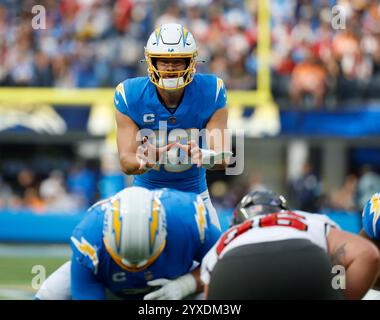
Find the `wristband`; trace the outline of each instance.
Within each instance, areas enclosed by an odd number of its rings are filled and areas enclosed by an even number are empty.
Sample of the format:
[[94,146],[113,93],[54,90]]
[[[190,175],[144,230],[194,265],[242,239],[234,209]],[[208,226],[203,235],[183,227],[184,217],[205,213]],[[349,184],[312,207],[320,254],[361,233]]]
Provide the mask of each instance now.
[[221,163],[223,159],[232,156],[233,153],[230,151],[215,152],[214,150],[204,149],[200,149],[202,156],[202,166],[207,169],[213,168],[212,167],[216,164]]

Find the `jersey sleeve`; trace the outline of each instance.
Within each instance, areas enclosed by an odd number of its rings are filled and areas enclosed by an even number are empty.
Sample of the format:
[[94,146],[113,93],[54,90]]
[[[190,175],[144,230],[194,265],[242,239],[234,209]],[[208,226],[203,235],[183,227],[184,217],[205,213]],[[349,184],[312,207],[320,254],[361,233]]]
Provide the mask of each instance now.
[[88,268],[78,262],[78,261],[73,255],[71,263],[71,295],[73,300],[105,300],[105,289],[103,285]]
[[102,247],[102,228],[103,224],[102,219],[102,207],[106,204],[103,202],[91,207],[86,214],[85,218],[80,222],[73,232],[71,238],[72,259],[71,260],[71,287],[73,299],[104,299],[104,290],[103,286],[96,277],[98,270],[101,247]]
[[227,95],[225,86],[224,81],[220,78],[217,77],[216,80],[217,84],[216,85],[215,104],[215,110],[225,107],[227,102]]
[[125,115],[130,116],[131,116],[130,113],[128,104],[126,96],[125,84],[122,82],[116,87],[114,97],[114,105],[117,110]]
[[203,107],[199,111],[200,116],[202,120],[201,128],[205,128],[215,112],[222,108],[226,107],[227,98],[225,85],[222,79],[217,77],[214,75],[207,75],[200,78],[199,84],[198,84],[200,92],[198,100],[199,104],[198,105]]
[[221,233],[213,223],[212,225],[207,209],[202,200],[200,196],[198,195],[194,204],[196,212],[194,216],[194,221],[196,226],[197,232],[197,238],[199,245],[195,255],[194,260],[201,262],[204,257],[211,248],[217,241],[220,237]]
[[100,210],[100,206],[90,208],[87,213],[86,216],[78,226],[74,230],[70,239],[71,241],[71,246],[73,254],[73,260],[77,263],[83,266],[89,270],[94,274],[97,274],[100,252],[102,245],[102,216]]
[[331,229],[331,228],[335,228],[340,230],[341,229],[339,225],[331,219],[328,217],[324,215],[321,215],[321,219],[322,219],[325,225],[325,233],[326,237],[327,237]]

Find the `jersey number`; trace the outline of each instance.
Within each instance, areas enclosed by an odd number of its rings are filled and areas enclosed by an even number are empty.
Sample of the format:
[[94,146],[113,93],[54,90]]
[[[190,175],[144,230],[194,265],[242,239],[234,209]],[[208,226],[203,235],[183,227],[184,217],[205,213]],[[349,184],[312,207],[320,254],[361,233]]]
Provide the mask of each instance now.
[[252,228],[256,227],[261,228],[279,226],[291,227],[301,231],[308,231],[308,225],[304,222],[304,217],[300,215],[290,211],[285,212],[280,212],[267,215],[259,219],[258,220],[258,224],[255,219],[248,220],[230,229],[225,233],[221,237],[216,248],[217,255],[219,256],[226,246],[239,236],[243,234]]

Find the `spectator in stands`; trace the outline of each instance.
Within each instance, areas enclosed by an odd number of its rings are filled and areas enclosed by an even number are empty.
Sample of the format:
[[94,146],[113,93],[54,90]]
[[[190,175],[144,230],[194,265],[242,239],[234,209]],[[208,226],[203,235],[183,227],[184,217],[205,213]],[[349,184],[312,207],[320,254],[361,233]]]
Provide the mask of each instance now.
[[64,175],[62,171],[57,170],[53,170],[46,179],[41,182],[40,189],[40,193],[41,197],[45,203],[45,210],[49,212],[70,213],[74,213],[83,208],[83,204],[80,197],[74,193],[73,194],[69,194],[66,189]]
[[179,6],[175,3],[172,3],[172,4],[168,6],[161,16],[159,16],[155,23],[156,27],[158,27],[163,24],[170,23],[180,23],[181,25],[181,14]]
[[319,199],[321,192],[320,183],[317,176],[314,172],[312,164],[308,161],[306,161],[303,166],[301,176],[291,183],[290,189],[291,197],[289,197],[295,201],[294,206],[302,210],[310,212],[319,212]]
[[10,202],[12,195],[12,191],[9,185],[8,184],[7,185],[0,174],[0,210],[4,208],[10,207]]
[[310,55],[310,56],[300,63],[295,67],[292,73],[291,82],[291,89],[290,93],[292,101],[295,105],[299,107],[305,104],[305,95],[311,96],[313,100],[309,105],[320,108],[323,106],[325,96],[326,92],[327,76],[327,72],[318,61],[315,56]]
[[361,169],[361,174],[357,184],[356,197],[357,207],[361,213],[366,203],[371,197],[374,193],[379,192],[380,188],[380,175],[376,173],[370,165],[364,165]]
[[42,52],[37,52],[35,55],[34,59],[33,68],[33,77],[31,80],[31,85],[39,87],[49,87],[52,85],[53,81],[53,77],[52,66],[46,54]]
[[103,199],[110,197],[123,189],[127,186],[126,181],[126,175],[121,171],[119,159],[116,153],[111,149],[105,147],[101,157],[101,177],[99,185],[100,193],[100,198]]
[[[134,77],[145,73],[145,65],[136,63],[144,56],[137,48],[142,47],[141,39],[145,39],[152,26],[171,21],[184,23],[194,31],[202,49],[199,53],[200,60],[207,60],[208,64],[198,64],[198,71],[203,73],[214,72],[221,75],[229,87],[235,89],[252,89],[256,87],[255,78],[259,62],[257,58],[257,2],[250,1],[161,0],[159,5],[152,1],[112,0],[86,0],[42,1],[47,13],[45,30],[30,28],[32,1],[2,1],[0,3],[0,85],[26,86],[87,87],[111,87],[128,77]],[[379,28],[380,4],[375,1],[339,1],[346,21],[346,29],[334,29],[331,25],[331,6],[337,2],[318,1],[274,0],[271,4],[271,16],[272,48],[270,61],[273,74],[272,86],[274,97],[283,105],[294,103],[304,106],[302,98],[305,94],[315,99],[309,106],[336,105],[333,98],[337,95],[339,104],[359,105],[363,98],[380,99],[380,45]],[[289,86],[291,72],[293,80]],[[314,61],[309,61],[309,56],[313,57]],[[330,99],[324,99],[330,93]]]
[[96,178],[95,174],[92,170],[88,168],[82,163],[78,162],[78,163],[74,164],[70,170],[68,174],[67,181],[67,186],[69,193],[74,194],[81,198],[82,201],[81,206],[86,207],[93,203],[95,199],[96,195],[96,189],[97,187],[96,182]]
[[36,187],[36,183],[35,174],[32,170],[28,169],[22,169],[18,174],[16,184],[14,188],[15,194],[21,198],[24,198],[25,194],[25,191],[29,188],[34,188]]
[[45,212],[45,203],[41,198],[39,195],[38,190],[34,187],[28,187],[25,191],[24,198],[24,200],[23,198],[25,208],[31,210],[35,213],[41,214]]
[[336,191],[332,193],[330,205],[332,209],[337,210],[348,212],[353,212],[357,211],[355,201],[355,194],[357,186],[357,181],[358,181],[357,177],[353,174],[349,174],[346,178],[344,183],[342,187]]

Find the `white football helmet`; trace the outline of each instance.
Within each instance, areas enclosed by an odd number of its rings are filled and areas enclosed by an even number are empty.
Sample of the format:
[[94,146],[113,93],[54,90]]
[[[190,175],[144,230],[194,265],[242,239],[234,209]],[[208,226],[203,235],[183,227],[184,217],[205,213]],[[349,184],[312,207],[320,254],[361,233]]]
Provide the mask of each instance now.
[[158,193],[139,187],[131,187],[125,189],[117,194],[111,199],[111,203],[108,207],[104,218],[103,237],[104,243],[108,252],[116,263],[125,270],[133,272],[138,272],[145,269],[157,259],[165,247],[167,231],[166,230],[166,217],[164,208],[159,200]]
[[[153,32],[149,38],[145,50],[145,56],[148,66],[148,72],[151,82],[153,83],[158,87],[167,90],[177,90],[186,86],[192,81],[195,73],[195,67],[197,54],[197,47],[193,36],[186,28],[179,24],[173,23],[168,23],[162,25]],[[158,71],[156,67],[156,60],[159,58],[173,58],[177,59],[182,58],[186,59],[186,69],[182,71]],[[178,76],[176,78],[167,76],[173,74]]]

